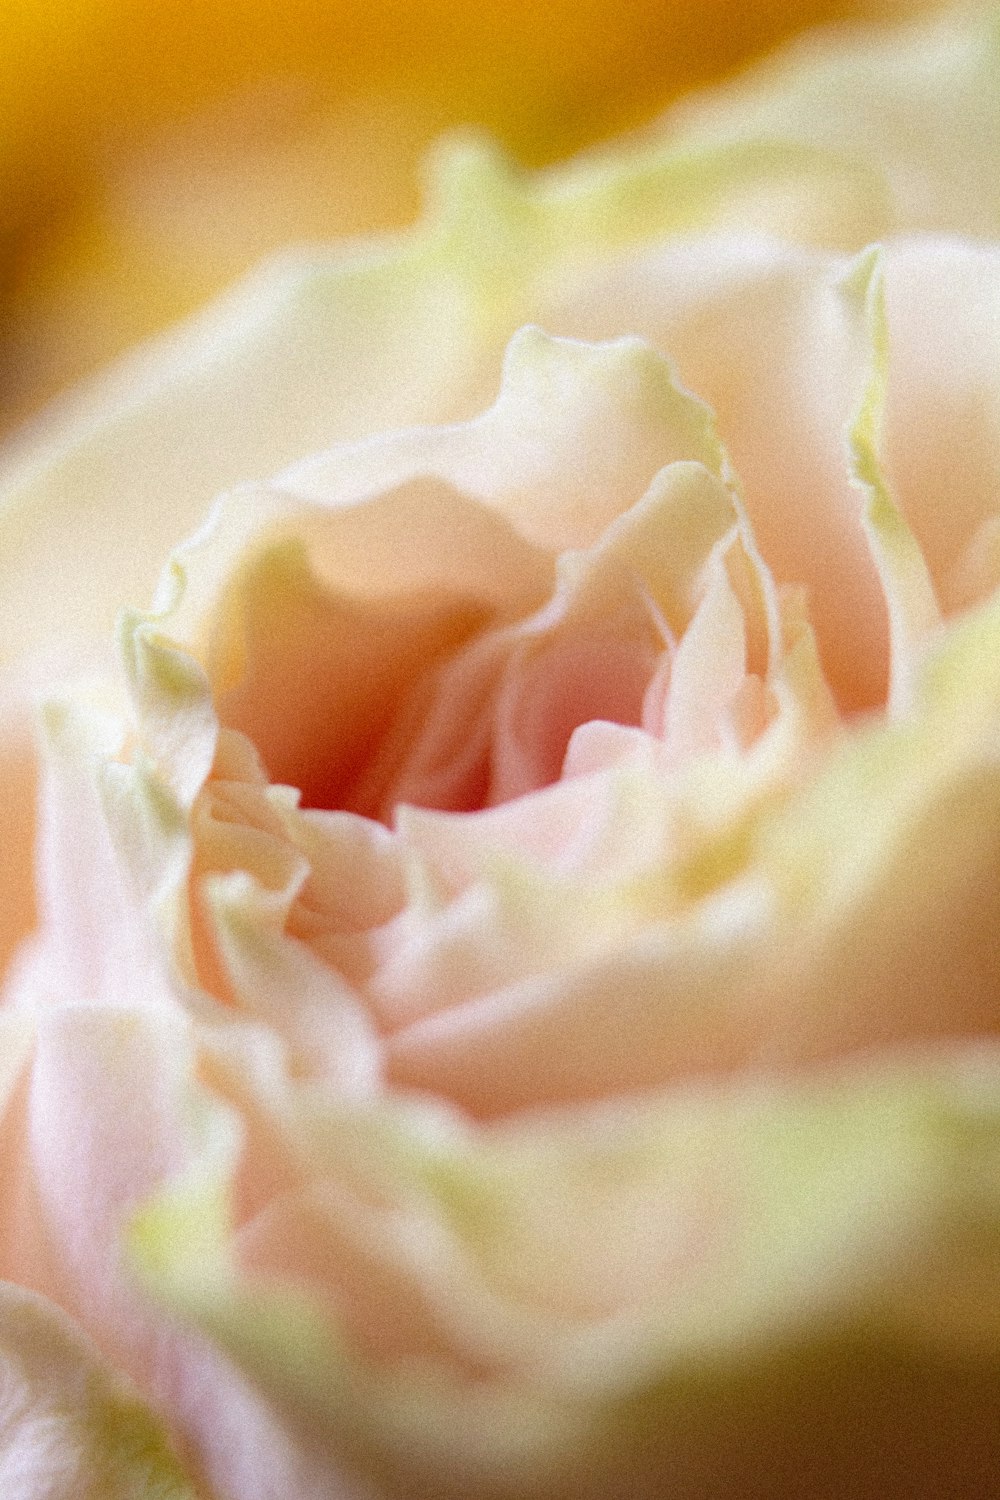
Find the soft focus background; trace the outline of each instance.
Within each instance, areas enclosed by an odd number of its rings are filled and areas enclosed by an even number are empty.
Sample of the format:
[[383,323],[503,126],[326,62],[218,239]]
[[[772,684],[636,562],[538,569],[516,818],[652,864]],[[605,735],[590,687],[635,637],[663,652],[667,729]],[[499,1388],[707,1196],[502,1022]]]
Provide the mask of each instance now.
[[682,92],[734,68],[803,26],[861,15],[887,18],[930,6],[917,0],[578,0],[79,0],[2,0],[0,16],[0,433],[54,392],[201,301],[267,251],[290,240],[363,232],[407,222],[417,209],[418,162],[430,139],[450,126],[471,121],[486,126],[526,165],[539,165],[647,118]]

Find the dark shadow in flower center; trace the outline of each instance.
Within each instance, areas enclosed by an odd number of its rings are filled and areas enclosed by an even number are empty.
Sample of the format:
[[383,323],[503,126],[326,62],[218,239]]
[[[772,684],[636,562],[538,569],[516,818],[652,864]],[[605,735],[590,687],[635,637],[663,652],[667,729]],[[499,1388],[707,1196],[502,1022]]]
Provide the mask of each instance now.
[[391,824],[399,803],[464,813],[509,800],[557,780],[573,730],[594,719],[635,726],[662,647],[645,611],[631,605],[583,628],[540,628],[533,619],[504,620],[477,600],[439,589],[361,602],[330,591],[314,576],[301,549],[280,547],[261,556],[240,580],[237,604],[239,679],[215,695],[220,720],[255,742],[272,781],[298,787],[305,807],[353,811]]

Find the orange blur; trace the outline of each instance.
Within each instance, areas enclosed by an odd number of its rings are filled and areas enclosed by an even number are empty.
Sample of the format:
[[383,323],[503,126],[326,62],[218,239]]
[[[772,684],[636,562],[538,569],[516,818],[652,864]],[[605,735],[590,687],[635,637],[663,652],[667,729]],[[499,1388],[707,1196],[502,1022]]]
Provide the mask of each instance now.
[[59,388],[203,300],[260,256],[288,240],[362,232],[404,222],[415,213],[417,164],[429,141],[444,128],[469,121],[486,126],[525,164],[538,165],[642,120],[683,91],[724,72],[811,23],[860,14],[886,16],[928,7],[911,0],[621,0],[250,0],[6,0],[0,12],[0,294],[5,304],[0,347],[0,427],[9,425]]

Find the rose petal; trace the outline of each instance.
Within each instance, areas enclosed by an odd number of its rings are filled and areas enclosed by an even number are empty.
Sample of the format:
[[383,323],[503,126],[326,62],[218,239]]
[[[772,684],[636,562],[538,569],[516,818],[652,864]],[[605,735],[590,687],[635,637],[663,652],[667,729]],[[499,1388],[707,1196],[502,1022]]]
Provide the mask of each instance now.
[[324,500],[360,486],[384,490],[408,473],[430,473],[504,517],[530,544],[556,552],[592,546],[666,465],[682,461],[698,462],[717,475],[724,461],[711,413],[700,401],[678,388],[667,363],[639,339],[623,338],[598,346],[553,338],[529,326],[516,333],[507,347],[499,396],[483,415],[461,425],[397,434],[297,466],[277,481],[299,493]]
[[[995,82],[1000,53],[993,11],[987,7],[967,13],[957,8],[902,29],[872,29],[867,36],[802,38],[747,79],[678,106],[671,117],[690,146],[706,147],[740,132],[788,145],[797,142],[876,164],[891,184],[893,229],[955,232],[974,237],[996,235],[1000,198],[993,190],[992,164],[1000,147],[1000,113]],[[881,237],[886,231],[873,226],[867,238]]]
[[[247,1260],[235,1263],[221,1223],[211,1227],[180,1186],[143,1214],[131,1245],[149,1285],[171,1306],[212,1331],[301,1435],[336,1462],[347,1452],[394,1493],[457,1497],[487,1487],[499,1496],[606,1494],[626,1478],[634,1493],[697,1495],[705,1468],[728,1475],[747,1433],[769,1433],[768,1468],[791,1494],[803,1447],[778,1414],[832,1401],[834,1445],[823,1450],[839,1492],[868,1492],[878,1471],[891,1473],[907,1494],[933,1496],[961,1453],[964,1479],[991,1472],[996,1431],[983,1419],[995,1378],[995,1254],[983,1255],[983,1234],[997,1212],[995,1183],[974,1167],[996,1132],[994,1051],[957,1050],[779,1086],[674,1092],[638,1106],[518,1122],[494,1133],[422,1126],[417,1112],[370,1121],[344,1118],[328,1140],[332,1164],[372,1159],[374,1180],[396,1180],[394,1207],[387,1211],[336,1190],[281,1202],[239,1241]],[[423,1349],[429,1327],[455,1344],[451,1360],[439,1352],[433,1380],[419,1361],[376,1364],[343,1335],[357,1318],[378,1339],[399,1337],[408,1326]],[[862,1378],[880,1392],[880,1441],[869,1450],[841,1409]],[[336,1245],[342,1275],[333,1285],[323,1265],[324,1246]],[[946,1421],[946,1434],[925,1427],[925,1398]],[[921,1288],[940,1283],[943,1296],[929,1307]]]
[[0,1282],[0,1359],[4,1396],[0,1435],[0,1487],[21,1500],[134,1500],[154,1494],[164,1500],[195,1500],[195,1489],[171,1451],[159,1423],[60,1308],[34,1293]]

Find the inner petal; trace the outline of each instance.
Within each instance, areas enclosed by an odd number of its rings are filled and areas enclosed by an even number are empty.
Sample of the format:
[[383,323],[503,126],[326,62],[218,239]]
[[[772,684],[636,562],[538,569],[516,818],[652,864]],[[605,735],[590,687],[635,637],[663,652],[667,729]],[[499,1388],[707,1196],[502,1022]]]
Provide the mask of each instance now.
[[415,675],[458,649],[487,624],[488,613],[476,600],[436,591],[365,604],[327,590],[314,578],[301,546],[291,543],[276,546],[259,557],[241,581],[239,617],[243,671],[238,681],[216,699],[221,723],[245,733],[259,749],[271,779],[300,788],[305,805],[323,808],[351,807],[351,791],[388,729],[397,705]]
[[711,405],[742,486],[747,509],[762,553],[778,584],[805,584],[824,669],[840,707],[850,712],[884,705],[888,679],[888,623],[885,602],[861,523],[861,503],[850,477],[844,432],[856,409],[866,374],[866,351],[848,315],[838,283],[846,262],[774,242],[731,236],[661,245],[581,274],[547,315],[559,330],[587,338],[604,338],[611,327],[626,324],[671,354],[683,381]]
[[521,796],[559,780],[571,736],[578,727],[598,719],[628,726],[640,724],[644,694],[660,655],[657,643],[651,639],[649,625],[640,633],[635,626],[644,622],[612,621],[608,631],[547,643],[539,649],[522,648],[510,662],[497,707],[489,801],[491,805]]
[[485,635],[423,675],[407,697],[368,768],[352,790],[350,808],[390,823],[399,804],[467,812],[523,796],[559,779],[570,738],[577,727],[596,718],[636,726],[640,721],[644,694],[662,649],[645,604],[633,598],[602,621],[578,627],[571,616],[543,623],[544,617]]

